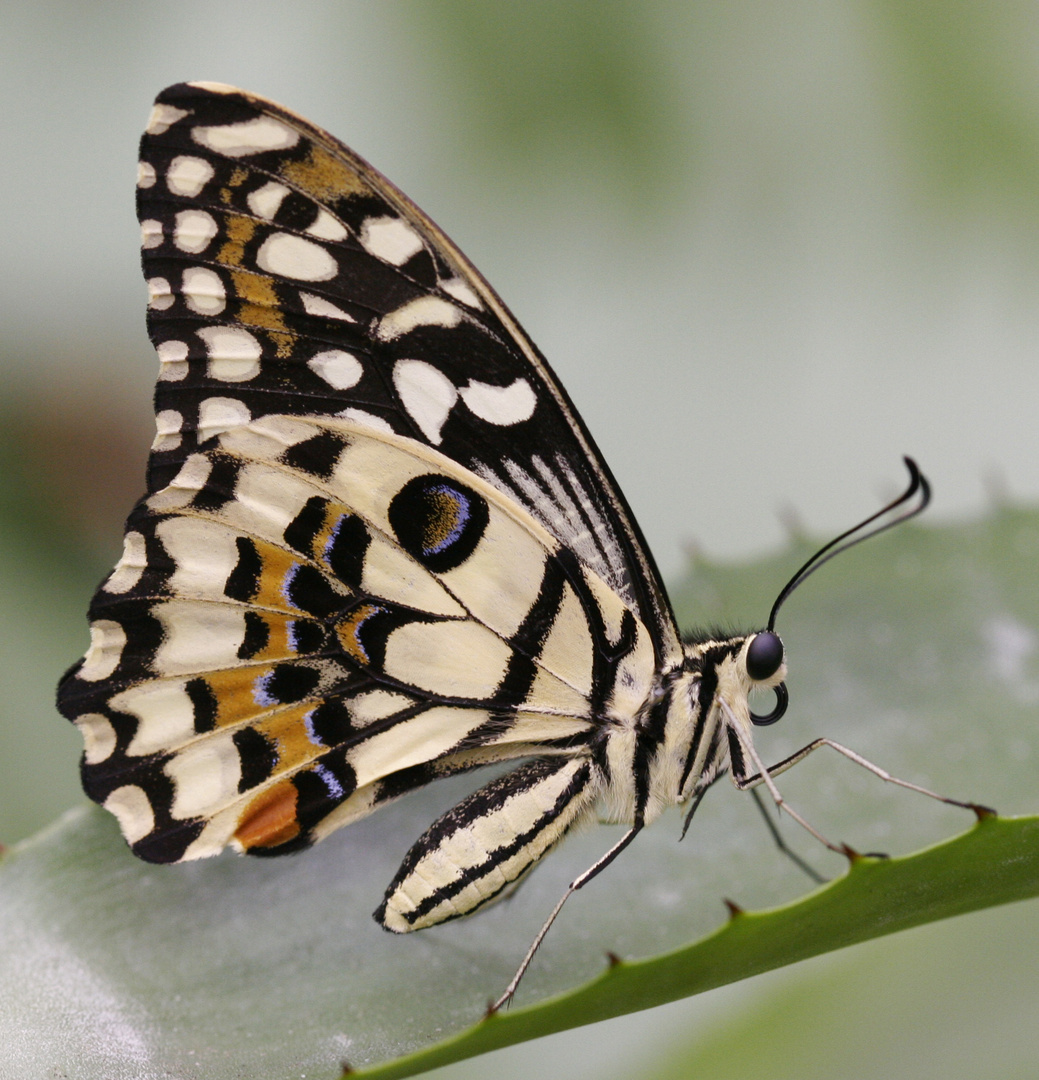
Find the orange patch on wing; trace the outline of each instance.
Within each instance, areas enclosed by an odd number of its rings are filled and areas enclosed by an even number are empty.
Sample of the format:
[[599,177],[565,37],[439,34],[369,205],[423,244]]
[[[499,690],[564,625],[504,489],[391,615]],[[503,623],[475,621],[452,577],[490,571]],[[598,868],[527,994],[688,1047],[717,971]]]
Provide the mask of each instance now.
[[386,610],[385,608],[377,604],[368,603],[359,605],[336,625],[336,631],[344,651],[360,664],[367,665],[371,662],[360,636],[361,628],[367,619]]
[[315,143],[305,159],[286,162],[280,168],[281,175],[291,184],[297,186],[320,202],[348,195],[371,195],[371,189],[350,164]]
[[257,221],[237,213],[229,213],[225,220],[225,233],[227,238],[216,257],[217,262],[229,267],[242,266],[244,257],[245,245],[252,239],[257,227]]
[[234,835],[244,850],[259,847],[273,847],[292,840],[300,833],[300,826],[296,814],[298,791],[290,781],[283,781],[256,797],[245,810]]

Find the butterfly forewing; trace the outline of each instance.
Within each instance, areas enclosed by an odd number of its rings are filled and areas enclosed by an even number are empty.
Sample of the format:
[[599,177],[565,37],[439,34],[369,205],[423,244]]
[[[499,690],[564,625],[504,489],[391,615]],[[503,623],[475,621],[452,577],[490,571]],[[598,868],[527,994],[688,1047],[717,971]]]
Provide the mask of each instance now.
[[187,455],[222,430],[270,413],[344,416],[426,442],[481,476],[518,502],[600,576],[651,627],[661,663],[672,663],[681,655],[673,619],[633,520],[582,423],[547,365],[490,287],[439,229],[387,180],[331,136],[273,103],[229,89],[202,84],[174,86],[160,95],[142,143],[138,200],[150,297],[149,330],[162,362],[155,402],[160,428],[149,471],[152,491],[167,484]]

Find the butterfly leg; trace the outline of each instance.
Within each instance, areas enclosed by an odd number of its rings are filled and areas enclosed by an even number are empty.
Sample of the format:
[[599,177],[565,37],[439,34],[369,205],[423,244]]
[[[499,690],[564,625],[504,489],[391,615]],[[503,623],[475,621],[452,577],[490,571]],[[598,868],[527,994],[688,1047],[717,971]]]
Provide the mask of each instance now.
[[[824,746],[829,747],[886,782],[923,795],[946,804],[969,810],[981,815],[991,815],[996,813],[990,808],[971,802],[963,801],[941,795],[928,789],[896,777],[852,750],[827,738],[818,738],[789,757],[766,770],[769,775],[774,776],[785,771],[802,760],[815,750]],[[753,777],[748,780],[760,780],[760,777]]]
[[[845,845],[836,845],[825,838],[798,813],[792,809],[779,792],[772,778],[801,761],[818,748],[828,746],[885,781],[918,793],[947,804],[971,810],[979,817],[992,815],[996,812],[978,804],[952,799],[896,777],[844,746],[826,738],[819,738],[770,768],[765,766],[750,740],[741,738],[735,718],[723,702],[722,708],[728,715],[730,721],[728,725],[730,744],[734,741],[743,752],[732,764],[732,780],[739,790],[752,789],[762,784],[767,787],[778,809],[785,811],[804,828],[825,846],[836,853],[848,856],[850,849]],[[751,760],[758,772],[747,774],[743,753]]]
[[586,884],[614,860],[631,842],[641,830],[642,825],[636,825],[631,829],[594,864],[571,883],[558,902],[537,934],[512,979],[499,999],[490,1006],[489,1013],[495,1013],[508,1003],[514,995],[520,982],[542,942],[564,905],[571,895]]
[[765,822],[767,828],[778,850],[788,857],[797,867],[817,884],[824,884],[828,879],[821,875],[817,871],[786,844],[776,824],[772,819],[767,808],[761,798],[759,788],[753,786],[750,791],[752,797]]
[[[837,845],[826,838],[786,802],[773,781],[772,771],[766,767],[749,738],[741,738],[736,720],[723,701],[721,706],[730,719],[728,730],[730,745],[731,771],[732,781],[738,790],[748,790],[764,784],[779,810],[784,811],[828,849],[842,855],[848,855],[848,848],[844,845]],[[813,745],[805,748],[801,756],[796,755],[780,764],[780,771],[790,767],[814,749]],[[757,769],[756,773],[748,774],[746,764],[748,758]]]
[[[817,883],[824,883],[827,879],[821,875],[786,844],[762,801],[757,787],[751,785],[750,790],[756,805],[764,818],[766,826],[777,848],[805,873]],[[707,791],[726,775],[727,769],[722,769],[702,788],[694,795],[691,808],[686,815],[679,840],[683,839],[688,831],[693,817]]]

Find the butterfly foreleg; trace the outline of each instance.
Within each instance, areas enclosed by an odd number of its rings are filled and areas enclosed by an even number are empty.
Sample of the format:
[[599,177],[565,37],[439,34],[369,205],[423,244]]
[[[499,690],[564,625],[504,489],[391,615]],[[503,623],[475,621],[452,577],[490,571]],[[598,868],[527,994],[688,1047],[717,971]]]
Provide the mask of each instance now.
[[[730,711],[726,709],[730,718],[729,726],[730,744],[735,739],[743,753],[732,755],[732,780],[739,790],[753,789],[762,784],[767,787],[778,809],[787,813],[826,847],[840,854],[849,854],[846,845],[835,845],[824,837],[785,801],[773,781],[773,777],[793,767],[814,751],[822,747],[829,747],[888,783],[910,790],[947,804],[974,811],[979,817],[995,813],[986,807],[940,795],[921,786],[898,778],[850,749],[827,738],[818,738],[771,767],[766,767],[749,739],[741,737]],[[750,759],[757,771],[750,774],[746,768],[746,758]]]
[[[794,766],[820,747],[829,747],[886,782],[923,795],[946,804],[983,813],[992,811],[975,803],[959,800],[939,794],[921,786],[897,777],[850,749],[827,738],[818,738],[796,752],[766,770],[768,775],[775,776]],[[759,785],[763,779],[759,773],[736,785],[742,790]]]

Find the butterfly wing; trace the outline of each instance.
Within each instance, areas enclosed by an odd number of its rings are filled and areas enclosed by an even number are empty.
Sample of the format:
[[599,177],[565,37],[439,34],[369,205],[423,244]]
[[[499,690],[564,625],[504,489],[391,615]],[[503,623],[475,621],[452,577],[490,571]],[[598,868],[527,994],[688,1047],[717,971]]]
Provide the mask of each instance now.
[[[644,699],[655,670],[680,652],[670,609],[625,505],[554,376],[487,284],[430,221],[382,177],[331,137],[278,106],[228,88],[198,83],[161,94],[142,143],[139,194],[150,331],[161,361],[147,497],[130,515],[122,560],[93,599],[91,650],[59,687],[59,707],[85,734],[84,787],[118,817],[128,840],[140,856],[166,863],[213,854],[229,844],[260,854],[294,850],[428,780],[499,759],[579,752],[608,717],[629,717]],[[554,782],[537,769],[518,786],[539,791]]]
[[488,481],[520,504],[612,587],[651,630],[661,667],[680,661],[679,639],[664,591],[637,526],[588,432],[551,370],[490,286],[433,222],[379,173],[330,135],[271,102],[216,84],[177,85],[161,93],[142,143],[139,194],[145,273],[151,293],[149,331],[163,364],[155,400],[161,434],[150,464],[150,490],[163,486],[195,447],[223,427],[266,414],[351,415],[429,444]]

